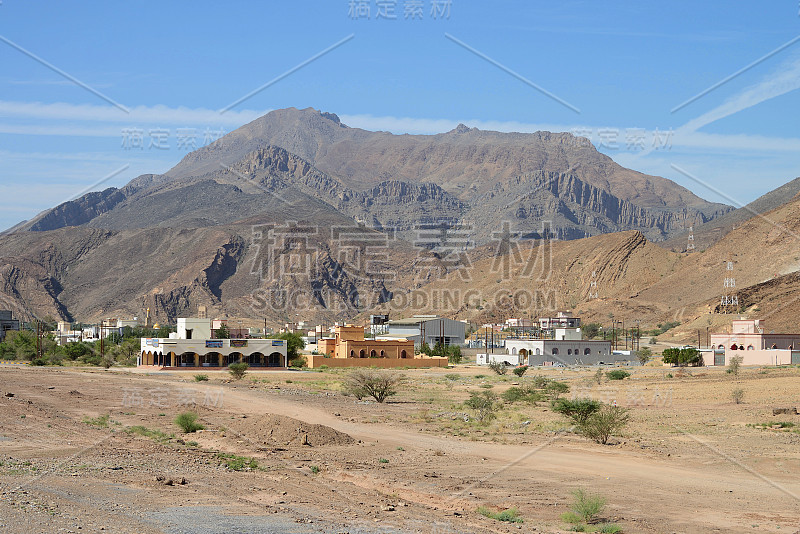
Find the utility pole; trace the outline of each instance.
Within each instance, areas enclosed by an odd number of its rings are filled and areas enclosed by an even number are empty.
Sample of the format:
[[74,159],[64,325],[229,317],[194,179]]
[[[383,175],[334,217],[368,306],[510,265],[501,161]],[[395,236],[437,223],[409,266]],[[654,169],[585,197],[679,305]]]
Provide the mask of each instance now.
[[37,358],[42,358],[41,341],[41,335],[40,331],[41,329],[41,325],[40,321],[36,318],[36,348]]

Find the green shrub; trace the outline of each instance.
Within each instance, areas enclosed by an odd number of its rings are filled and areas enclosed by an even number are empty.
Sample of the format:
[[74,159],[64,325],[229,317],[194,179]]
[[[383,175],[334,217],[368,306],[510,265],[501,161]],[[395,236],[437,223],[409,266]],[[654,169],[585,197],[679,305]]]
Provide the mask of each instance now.
[[601,444],[606,444],[611,436],[624,428],[630,420],[628,409],[616,406],[603,405],[600,409],[592,413],[582,422],[577,425],[580,433],[586,437],[595,441]]
[[167,442],[174,437],[172,434],[167,434],[159,430],[147,429],[149,428],[139,425],[125,428],[125,433],[134,434],[153,439],[162,444]]
[[385,458],[380,458],[378,463],[387,464],[389,463],[389,460]]
[[734,356],[729,360],[727,372],[731,374],[735,377],[738,377],[743,360],[743,356]]
[[622,532],[622,527],[616,524],[612,523],[605,523],[600,526],[598,532],[605,534],[618,534]]
[[521,377],[524,375],[527,370],[528,370],[529,366],[525,365],[515,367],[512,371],[516,376]]
[[495,417],[495,412],[497,408],[497,395],[490,391],[485,391],[481,392],[472,392],[470,398],[465,401],[465,406],[474,410],[477,412],[477,418],[480,423],[484,423],[489,421]]
[[192,433],[204,429],[204,426],[197,421],[198,415],[193,412],[185,412],[178,415],[174,420],[175,424],[181,428],[184,433]]
[[596,521],[597,517],[603,510],[607,500],[602,496],[598,494],[591,494],[582,489],[577,489],[572,492],[573,500],[571,507],[571,511],[588,524]]
[[513,386],[503,392],[501,396],[503,400],[510,403],[522,401],[527,402],[534,405],[538,402],[542,400],[542,396],[540,392],[526,387],[519,387]]
[[109,426],[110,414],[106,414],[95,418],[84,418],[83,423],[103,428],[107,428]]
[[545,387],[545,391],[552,399],[557,400],[561,394],[569,393],[569,387],[565,382],[552,381]]
[[313,474],[317,474],[320,472],[320,468],[318,466],[314,465],[313,465],[309,467],[311,468],[310,469],[312,473]]
[[208,381],[208,375],[202,374],[197,374],[195,375],[194,376],[194,380],[197,382]]
[[620,369],[616,369],[610,371],[605,374],[609,380],[622,380],[632,375],[627,371]]
[[497,374],[500,375],[505,375],[507,372],[508,366],[503,362],[498,361],[494,361],[489,364],[489,368]]
[[403,377],[392,372],[369,369],[359,369],[350,372],[347,377],[343,385],[343,390],[353,395],[359,400],[367,396],[372,396],[377,402],[382,403],[390,396],[396,395],[398,387],[402,382]]
[[303,368],[307,367],[307,359],[303,356],[299,356],[289,361],[290,368],[291,367],[299,368]]
[[542,389],[546,388],[551,381],[550,379],[540,375],[537,375],[533,377],[531,382],[533,386],[538,389]]
[[740,404],[743,402],[744,394],[744,390],[740,388],[738,388],[733,390],[731,394],[732,398],[736,404]]
[[233,454],[221,453],[216,454],[220,460],[220,464],[225,466],[229,469],[236,471],[252,470],[258,468],[258,463],[254,458],[239,456]]
[[238,363],[233,363],[229,364],[228,369],[229,372],[234,379],[239,380],[243,378],[249,368],[248,364],[244,362],[240,362]]
[[514,523],[523,523],[524,521],[520,516],[518,509],[514,507],[498,512],[493,512],[486,507],[482,506],[477,509],[478,513],[486,517],[500,521]]
[[552,410],[572,419],[574,424],[579,425],[586,421],[588,417],[600,409],[602,403],[598,401],[586,398],[572,400],[566,399],[557,399],[551,402],[551,406]]

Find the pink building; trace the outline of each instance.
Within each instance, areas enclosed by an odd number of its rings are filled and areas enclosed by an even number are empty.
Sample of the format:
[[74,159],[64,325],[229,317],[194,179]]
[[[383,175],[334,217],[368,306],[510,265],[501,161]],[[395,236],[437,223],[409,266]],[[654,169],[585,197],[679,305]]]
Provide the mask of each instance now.
[[714,353],[714,362],[705,361],[706,365],[727,365],[732,357],[743,356],[743,365],[777,365],[800,364],[800,334],[777,334],[773,333],[765,334],[763,326],[760,320],[733,320],[730,333],[713,333],[709,336]]

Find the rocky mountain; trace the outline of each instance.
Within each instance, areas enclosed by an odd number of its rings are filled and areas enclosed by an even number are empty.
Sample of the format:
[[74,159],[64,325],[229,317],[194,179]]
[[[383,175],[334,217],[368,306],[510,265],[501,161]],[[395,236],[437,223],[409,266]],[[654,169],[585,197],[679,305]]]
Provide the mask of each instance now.
[[[783,185],[765,194],[748,204],[706,222],[694,219],[687,219],[683,226],[691,226],[696,250],[703,250],[717,242],[739,225],[755,216],[766,213],[790,202],[800,193],[800,176]],[[689,231],[685,229],[660,244],[674,251],[686,251],[688,242]]]
[[648,240],[659,241],[678,232],[685,213],[709,222],[731,210],[728,206],[706,202],[669,180],[622,168],[581,138],[545,132],[531,134],[488,132],[462,126],[438,135],[396,135],[347,127],[334,114],[292,109],[275,111],[192,153],[164,175],[142,175],[124,187],[94,192],[50,209],[0,237],[0,276],[3,304],[25,317],[46,315],[87,320],[108,315],[141,315],[147,306],[160,322],[191,313],[202,303],[214,314],[289,320],[295,308],[328,318],[348,318],[376,307],[403,304],[397,298],[457,272],[488,255],[503,233],[514,241],[498,254],[511,255],[522,242],[544,238],[585,242],[584,237],[620,232],[631,232],[654,254]]

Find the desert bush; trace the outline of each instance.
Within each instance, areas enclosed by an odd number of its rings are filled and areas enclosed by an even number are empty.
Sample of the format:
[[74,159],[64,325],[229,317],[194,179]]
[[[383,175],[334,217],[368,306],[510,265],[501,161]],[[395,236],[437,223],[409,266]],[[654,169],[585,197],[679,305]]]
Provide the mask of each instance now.
[[107,428],[109,426],[110,414],[106,414],[95,418],[87,418],[89,417],[83,419],[83,423],[103,428]]
[[486,517],[500,521],[514,523],[523,523],[524,521],[520,516],[518,509],[514,507],[498,512],[493,512],[487,507],[482,506],[477,509],[478,513]]
[[500,375],[505,375],[507,372],[508,366],[503,362],[498,361],[494,361],[489,364],[489,368],[497,374]]
[[743,402],[744,394],[744,390],[740,388],[738,388],[733,390],[731,394],[732,398],[736,404],[740,404]]
[[481,392],[471,392],[470,397],[464,404],[477,412],[477,418],[480,423],[488,422],[495,417],[497,408],[497,395],[490,391],[485,391]]
[[734,377],[738,377],[743,360],[743,356],[733,356],[729,361],[728,365],[728,369],[729,373],[733,375]]
[[620,369],[616,369],[610,371],[605,374],[609,380],[622,380],[632,375],[627,371]]
[[601,384],[602,382],[603,376],[603,372],[602,368],[598,368],[593,377],[597,384]]
[[522,377],[528,369],[530,367],[526,365],[522,365],[522,366],[515,367],[512,371],[517,377]]
[[597,520],[597,516],[603,511],[607,500],[602,496],[598,494],[591,494],[583,489],[577,489],[572,492],[573,497],[573,501],[571,505],[571,512],[578,517],[584,522],[589,524]]
[[561,394],[569,393],[569,386],[563,382],[553,381],[545,386],[545,393],[551,397],[552,399],[557,400]]
[[528,387],[522,387],[512,386],[500,395],[503,400],[510,403],[522,401],[527,402],[534,405],[538,402],[542,400],[542,396],[540,392]]
[[258,463],[256,459],[249,457],[245,457],[232,454],[222,453],[218,453],[217,455],[220,460],[220,464],[224,464],[229,469],[236,471],[248,471],[258,468]]
[[630,420],[630,417],[628,409],[616,406],[605,405],[587,417],[582,423],[578,424],[578,431],[584,436],[601,444],[606,444],[611,436],[624,428]]
[[537,376],[532,377],[531,383],[533,387],[539,389],[543,389],[547,387],[551,380],[545,377],[540,375],[535,375]]
[[572,400],[566,399],[556,399],[551,402],[551,406],[552,410],[570,418],[574,424],[579,425],[585,422],[587,418],[601,408],[602,403],[598,401],[586,398],[581,398]]
[[303,368],[307,367],[307,359],[303,356],[299,356],[289,361],[290,368],[291,367],[299,368]]
[[192,433],[204,429],[204,426],[197,421],[198,415],[193,412],[185,412],[178,415],[174,420],[175,424],[181,428],[184,433]]
[[391,372],[368,369],[359,369],[350,372],[347,376],[342,388],[347,392],[355,396],[359,400],[366,396],[372,396],[377,402],[382,403],[390,396],[395,395],[403,377]]
[[448,362],[451,364],[458,364],[462,362],[463,358],[462,352],[460,347],[456,345],[453,345],[448,348],[447,352]]
[[651,359],[652,355],[652,350],[646,346],[641,348],[637,352],[637,358],[640,364],[644,365]]
[[243,378],[249,368],[248,364],[244,362],[240,362],[238,363],[232,363],[228,365],[228,370],[230,374],[234,379],[239,380]]
[[207,381],[209,380],[208,375],[202,374],[196,374],[198,375],[194,375],[194,380],[198,382]]

